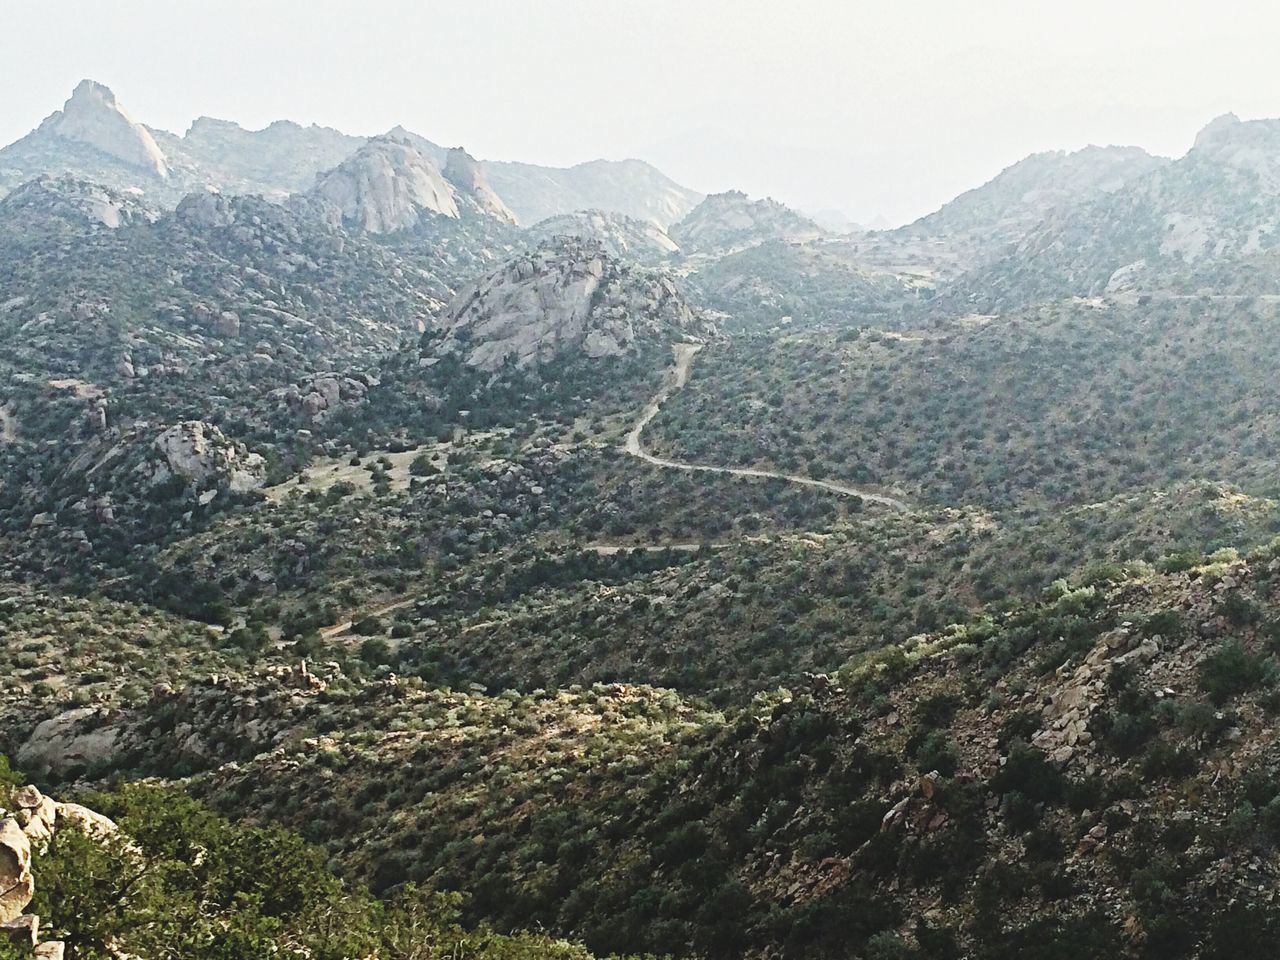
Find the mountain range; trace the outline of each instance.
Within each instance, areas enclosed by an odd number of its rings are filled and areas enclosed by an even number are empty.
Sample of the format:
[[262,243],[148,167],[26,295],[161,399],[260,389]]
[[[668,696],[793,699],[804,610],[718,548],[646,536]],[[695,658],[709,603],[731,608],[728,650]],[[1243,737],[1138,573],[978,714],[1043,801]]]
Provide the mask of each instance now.
[[[172,207],[185,193],[199,189],[258,194],[275,200],[312,188],[317,175],[341,164],[371,139],[344,134],[329,128],[278,121],[259,131],[248,131],[229,121],[201,117],[181,136],[148,127],[132,118],[108,87],[88,79],[78,85],[65,104],[25,137],[0,150],[0,193],[40,174],[70,174],[120,189],[134,191],[158,204]],[[699,194],[679,186],[642,161],[596,161],[565,169],[510,162],[480,165],[514,214],[525,224],[586,208],[600,208],[656,222],[663,226],[678,219],[700,200]],[[443,170],[449,151],[397,126],[386,136],[411,142],[420,153]]]
[[733,190],[700,196],[639,161],[593,161],[564,170],[482,160],[399,127],[370,138],[280,121],[259,131],[201,118],[181,137],[139,124],[105,86],[87,81],[34,132],[0,151],[0,958],[80,957],[560,958],[630,954],[706,960],[1087,960],[1269,958],[1280,935],[1280,490],[1279,121],[1213,120],[1181,159],[1113,146],[1032,155],[908,227],[868,231]]

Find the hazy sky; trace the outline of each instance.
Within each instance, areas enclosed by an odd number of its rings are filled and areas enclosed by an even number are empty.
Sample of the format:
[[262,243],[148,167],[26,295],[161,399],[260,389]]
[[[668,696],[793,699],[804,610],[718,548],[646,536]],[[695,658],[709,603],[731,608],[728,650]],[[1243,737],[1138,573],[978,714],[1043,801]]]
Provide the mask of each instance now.
[[649,159],[679,181],[706,192],[735,187],[811,209],[837,208],[865,222],[881,214],[896,223],[919,216],[1032,151],[1100,143],[1133,143],[1163,154],[1182,154],[1205,121],[1230,110],[1245,118],[1280,115],[1280,5],[1272,2],[1147,0],[895,0],[416,0],[4,0],[0,46],[0,142],[16,139],[57,108],[82,76],[105,82],[138,120],[179,132],[201,113],[256,127],[282,117],[371,134],[400,123],[441,143],[466,145],[477,156],[565,164],[598,157]]

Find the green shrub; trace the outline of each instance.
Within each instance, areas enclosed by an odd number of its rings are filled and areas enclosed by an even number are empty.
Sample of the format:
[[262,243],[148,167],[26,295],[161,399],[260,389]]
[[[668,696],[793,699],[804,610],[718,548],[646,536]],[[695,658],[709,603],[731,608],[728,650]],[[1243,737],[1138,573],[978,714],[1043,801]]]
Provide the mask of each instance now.
[[1273,685],[1277,675],[1275,663],[1270,658],[1248,652],[1240,642],[1233,640],[1219,647],[1202,661],[1199,670],[1199,686],[1215,704],[1222,704],[1233,697],[1265,684]]

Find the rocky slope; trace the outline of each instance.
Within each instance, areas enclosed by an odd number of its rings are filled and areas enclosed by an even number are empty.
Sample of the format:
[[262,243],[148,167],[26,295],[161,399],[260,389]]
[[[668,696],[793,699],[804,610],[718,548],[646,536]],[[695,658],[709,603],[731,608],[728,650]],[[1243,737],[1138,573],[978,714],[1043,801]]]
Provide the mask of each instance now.
[[1276,292],[1277,233],[1280,217],[1280,120],[1242,121],[1227,115],[1206,126],[1186,156],[1141,175],[1107,196],[1056,209],[1005,254],[959,279],[948,296],[958,309],[987,309],[1070,295],[1212,292],[1241,295]]
[[483,215],[509,225],[515,225],[517,221],[515,216],[489,184],[481,164],[461,147],[449,150],[442,169],[444,178],[453,186],[465,205],[471,204]]
[[460,215],[454,189],[438,168],[407,143],[382,138],[368,142],[354,155],[332,170],[320,176],[310,195],[333,223],[374,234],[389,233],[410,229],[434,217],[457,219]]
[[575,237],[601,245],[611,256],[636,260],[642,262],[653,262],[665,259],[680,249],[663,229],[651,221],[637,219],[601,210],[586,210],[573,213],[550,217],[528,228],[525,235],[536,245],[561,237]]
[[468,366],[494,373],[509,364],[519,368],[542,365],[555,359],[576,356],[594,359],[622,356],[643,342],[653,343],[706,335],[710,327],[687,305],[671,276],[634,268],[608,255],[600,245],[566,238],[554,244],[514,258],[459,292],[435,328],[424,339],[424,351],[433,358],[457,354]]
[[1087,202],[1118,191],[1130,183],[1170,163],[1137,147],[1091,146],[1074,152],[1056,151],[1034,154],[1005,169],[989,182],[962,194],[936,211],[890,235],[940,238],[972,250],[973,257],[996,252],[1005,244],[1018,241],[1057,207]]
[[724,254],[734,252],[769,241],[807,241],[822,237],[825,233],[817,224],[775,200],[769,198],[753,201],[740,191],[730,191],[708,197],[670,229],[670,235],[686,254]]

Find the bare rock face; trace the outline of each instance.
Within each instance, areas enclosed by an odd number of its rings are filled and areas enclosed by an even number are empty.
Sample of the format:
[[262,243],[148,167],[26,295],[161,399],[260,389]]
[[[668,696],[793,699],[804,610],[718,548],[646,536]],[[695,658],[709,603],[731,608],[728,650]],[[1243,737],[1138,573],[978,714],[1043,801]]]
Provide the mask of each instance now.
[[102,716],[95,708],[84,707],[70,710],[40,722],[18,752],[18,761],[27,769],[43,775],[50,773],[64,774],[69,771],[111,758],[116,752],[117,730],[102,723]]
[[40,917],[23,913],[34,898],[36,883],[32,868],[33,847],[43,851],[60,831],[70,829],[104,843],[119,835],[118,826],[107,817],[77,804],[60,803],[42,795],[34,785],[27,785],[16,791],[12,800],[17,809],[13,815],[0,820],[0,940],[22,947],[38,960],[61,960],[65,955],[65,944],[60,941],[39,942]]
[[509,209],[489,184],[479,163],[461,147],[449,150],[443,172],[444,176],[457,190],[460,194],[474,202],[483,214],[513,226],[518,222],[515,214]]
[[117,101],[112,91],[103,85],[90,80],[84,80],[75,89],[61,111],[52,115],[42,125],[42,129],[64,139],[84,143],[120,161],[143,170],[161,179],[168,178],[169,168],[165,156],[148,130],[130,117]]
[[492,373],[510,363],[521,369],[577,354],[593,359],[623,355],[643,340],[685,339],[710,333],[710,326],[690,309],[670,276],[662,272],[641,270],[613,259],[597,244],[567,239],[509,261],[459,293],[425,347],[435,355],[457,354],[470,366]]
[[8,817],[0,821],[0,923],[8,923],[21,915],[34,896],[34,882],[31,870],[31,844],[16,818]]
[[232,493],[242,493],[261,487],[264,481],[265,465],[261,456],[247,452],[231,441],[216,427],[201,421],[188,421],[165,429],[154,441],[154,447],[161,457],[153,472],[153,482],[160,483],[174,476],[188,481],[198,489],[226,486]]
[[335,169],[319,177],[311,196],[321,204],[330,221],[356,227],[370,233],[379,234],[412,228],[426,218],[442,216],[457,220],[459,212],[453,189],[438,168],[408,143],[384,137],[373,140]]

